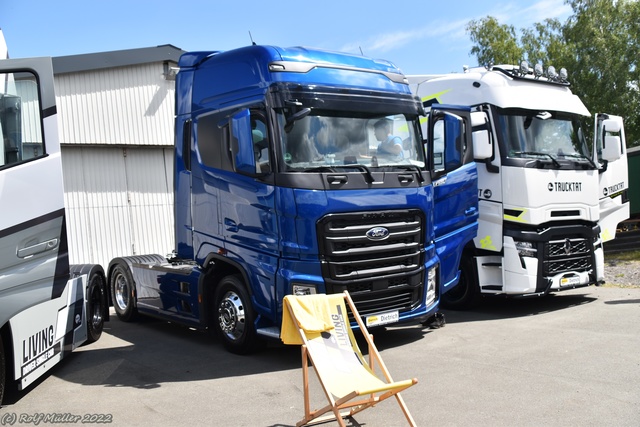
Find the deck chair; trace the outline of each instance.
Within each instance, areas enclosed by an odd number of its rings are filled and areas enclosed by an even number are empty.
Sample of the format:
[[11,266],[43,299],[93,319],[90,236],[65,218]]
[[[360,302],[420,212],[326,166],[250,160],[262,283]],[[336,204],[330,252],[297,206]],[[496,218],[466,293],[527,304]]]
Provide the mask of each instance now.
[[[395,397],[409,424],[415,426],[414,421],[399,392],[417,383],[415,378],[403,381],[393,381],[373,341],[357,311],[349,294],[346,290],[343,294],[323,294],[299,296],[290,295],[285,297],[284,302],[281,338],[285,344],[301,345],[304,395],[304,418],[295,425],[300,426],[324,422],[335,419],[340,426],[345,426],[344,419],[375,405],[388,398]],[[314,410],[310,410],[309,386],[309,361],[313,366],[328,402],[327,406]],[[345,303],[346,301],[361,330],[368,345],[368,363],[359,348],[351,328]],[[381,371],[382,375],[375,374]]]

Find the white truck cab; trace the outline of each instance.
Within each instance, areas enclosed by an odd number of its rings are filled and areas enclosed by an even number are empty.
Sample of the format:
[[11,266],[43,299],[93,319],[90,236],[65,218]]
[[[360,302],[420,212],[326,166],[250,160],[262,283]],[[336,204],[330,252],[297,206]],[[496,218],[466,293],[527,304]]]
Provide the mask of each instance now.
[[504,294],[514,296],[531,296],[604,282],[603,242],[614,238],[617,224],[629,217],[627,160],[622,117],[596,114],[593,144],[588,144],[582,127],[591,114],[579,98],[571,92],[565,69],[556,72],[552,66],[544,72],[541,66],[532,69],[524,62],[520,67],[509,65],[466,69],[464,73],[408,76],[413,92],[419,96],[426,108],[433,104],[452,104],[469,106],[472,110],[474,144],[490,145],[491,154],[488,159],[475,158],[478,164],[479,234],[466,249],[462,264],[462,277],[458,286],[443,296],[443,304],[451,308],[465,308],[473,305],[481,294]]

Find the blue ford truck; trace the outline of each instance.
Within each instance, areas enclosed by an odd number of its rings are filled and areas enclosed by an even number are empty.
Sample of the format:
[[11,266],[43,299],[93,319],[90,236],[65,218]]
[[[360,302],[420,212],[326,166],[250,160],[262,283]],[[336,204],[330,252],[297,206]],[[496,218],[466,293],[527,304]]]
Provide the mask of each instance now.
[[[241,354],[256,350],[268,337],[279,338],[283,296],[293,294],[350,292],[368,326],[427,320],[437,313],[440,296],[458,282],[461,250],[477,233],[477,172],[466,148],[471,146],[469,111],[434,107],[426,118],[420,100],[412,95],[406,78],[394,64],[361,56],[298,47],[287,48],[254,45],[223,52],[190,52],[180,57],[176,81],[175,156],[175,248],[171,255],[122,256],[111,261],[106,272],[117,317],[131,322],[138,313],[156,316],[193,327],[217,332],[228,351]],[[420,121],[428,120],[429,135],[422,135]]]

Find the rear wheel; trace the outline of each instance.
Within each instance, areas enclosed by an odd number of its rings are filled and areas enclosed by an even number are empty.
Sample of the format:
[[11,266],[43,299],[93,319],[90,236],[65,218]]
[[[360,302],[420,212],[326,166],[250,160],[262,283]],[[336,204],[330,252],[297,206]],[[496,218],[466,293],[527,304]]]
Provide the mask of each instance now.
[[110,278],[110,285],[113,304],[116,314],[120,320],[127,322],[134,321],[137,315],[137,310],[135,306],[135,287],[131,272],[127,266],[122,264],[117,264],[113,269]]
[[87,291],[88,304],[87,311],[87,343],[93,343],[99,339],[103,331],[105,319],[104,314],[106,311],[107,301],[106,292],[106,284],[104,278],[101,274],[93,274],[89,279],[89,283]]
[[478,283],[477,274],[474,265],[473,257],[463,255],[460,266],[461,270],[461,274],[458,284],[452,289],[442,295],[441,302],[442,307],[455,310],[460,310],[471,309],[479,304],[481,295]]
[[249,295],[242,280],[239,275],[231,275],[222,279],[215,292],[215,304],[213,312],[213,322],[225,348],[229,351],[236,354],[246,354],[254,352],[263,346],[264,342],[257,334],[255,328],[255,314],[250,302]]

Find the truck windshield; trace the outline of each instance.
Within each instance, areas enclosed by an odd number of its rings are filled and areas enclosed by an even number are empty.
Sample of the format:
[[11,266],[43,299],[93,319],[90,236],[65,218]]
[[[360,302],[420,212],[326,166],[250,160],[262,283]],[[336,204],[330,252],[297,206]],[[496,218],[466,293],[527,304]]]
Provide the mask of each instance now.
[[288,124],[284,114],[277,114],[280,127],[282,160],[286,171],[311,171],[319,168],[352,167],[360,165],[374,167],[409,165],[421,168],[425,166],[424,152],[417,136],[413,119],[409,119],[402,114],[355,117],[355,113],[345,113],[340,115],[334,111],[325,111],[313,109],[307,116]]
[[565,115],[556,112],[511,110],[499,109],[498,113],[500,130],[506,149],[507,156],[511,158],[533,158],[552,162],[557,165],[559,160],[590,163],[586,144],[578,116]]

